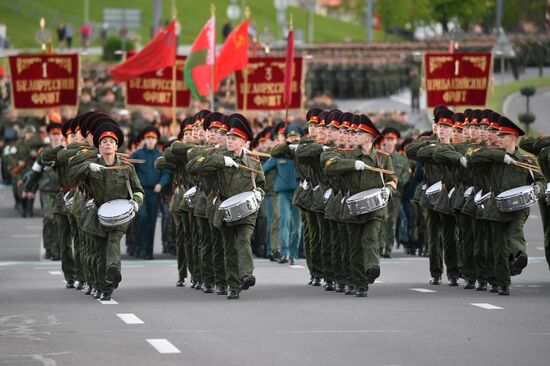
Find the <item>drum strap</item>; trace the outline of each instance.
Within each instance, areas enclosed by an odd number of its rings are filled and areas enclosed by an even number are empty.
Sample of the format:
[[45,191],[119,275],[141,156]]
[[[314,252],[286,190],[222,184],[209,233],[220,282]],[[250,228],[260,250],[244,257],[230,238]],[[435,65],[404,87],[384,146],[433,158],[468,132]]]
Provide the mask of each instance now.
[[[243,152],[243,158],[242,160],[244,165],[249,166],[249,164],[248,164],[250,160],[249,161],[248,155]],[[252,185],[254,189],[255,191],[257,187],[255,181],[255,173],[253,172],[251,172],[251,177]]]
[[128,191],[130,195],[130,199],[133,199],[133,193],[130,182],[129,178],[129,174],[128,170],[124,170],[126,171],[123,171],[123,174]]

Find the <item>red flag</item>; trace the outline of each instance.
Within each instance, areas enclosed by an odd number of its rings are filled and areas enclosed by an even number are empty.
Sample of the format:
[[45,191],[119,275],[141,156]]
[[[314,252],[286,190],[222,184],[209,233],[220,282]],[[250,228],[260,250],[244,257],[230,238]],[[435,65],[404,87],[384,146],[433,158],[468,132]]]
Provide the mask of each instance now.
[[286,58],[285,75],[284,86],[283,103],[287,108],[291,104],[292,98],[292,86],[293,64],[294,57],[293,36],[293,30],[289,30],[287,41]]
[[237,28],[232,31],[224,43],[217,58],[216,65],[216,71],[215,84],[218,85],[221,80],[228,76],[231,72],[243,69],[248,65],[248,25],[249,21],[245,19]]
[[125,61],[110,70],[110,73],[116,83],[128,80],[147,72],[156,71],[174,65],[176,56],[176,51],[175,20],[166,26],[166,28],[156,34],[152,40],[139,52]]

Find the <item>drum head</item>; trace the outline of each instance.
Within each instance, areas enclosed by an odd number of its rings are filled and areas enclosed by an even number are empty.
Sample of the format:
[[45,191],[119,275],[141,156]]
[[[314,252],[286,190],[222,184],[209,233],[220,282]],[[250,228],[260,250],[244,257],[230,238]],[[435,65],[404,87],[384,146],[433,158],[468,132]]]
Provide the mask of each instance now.
[[123,199],[116,200],[109,201],[100,206],[98,210],[98,215],[104,217],[117,217],[125,214],[132,210],[132,205],[129,200]]
[[429,194],[438,192],[442,190],[442,181],[438,181],[432,185],[426,190],[426,194]]
[[480,201],[481,198],[483,193],[481,189],[480,191],[478,191],[474,197],[474,201],[476,202]]
[[490,198],[491,192],[489,192],[487,193],[482,196],[481,197],[481,201],[485,201],[486,199]]
[[248,198],[254,195],[254,193],[250,191],[246,191],[248,192],[243,192],[235,195],[225,200],[220,204],[219,209],[223,209],[234,205],[244,201]]
[[192,196],[196,194],[197,187],[195,186],[193,186],[184,193],[184,197],[187,197]]
[[380,193],[381,189],[382,188],[375,188],[373,189],[372,189],[360,192],[348,198],[348,201],[353,201],[367,197],[369,197]]
[[527,186],[522,186],[511,189],[503,192],[498,195],[498,198],[504,198],[514,196],[519,194],[528,192],[534,189],[533,188],[533,187],[529,185],[525,185]]

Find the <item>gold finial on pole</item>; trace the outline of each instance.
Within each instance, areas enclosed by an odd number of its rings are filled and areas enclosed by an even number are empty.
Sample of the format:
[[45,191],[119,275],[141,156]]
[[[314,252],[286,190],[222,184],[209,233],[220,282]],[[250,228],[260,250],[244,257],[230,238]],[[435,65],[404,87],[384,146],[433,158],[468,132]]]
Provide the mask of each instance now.
[[244,14],[246,19],[249,19],[251,15],[251,11],[249,6],[246,6],[245,9]]
[[290,15],[289,30],[292,31],[293,29],[293,15],[291,12]]
[[40,20],[39,24],[41,29],[44,29],[46,24],[45,19],[43,16]]
[[215,4],[212,3],[210,6],[210,12],[213,17],[215,15],[216,9]]
[[172,8],[172,18],[174,21],[177,17],[177,7],[174,5]]

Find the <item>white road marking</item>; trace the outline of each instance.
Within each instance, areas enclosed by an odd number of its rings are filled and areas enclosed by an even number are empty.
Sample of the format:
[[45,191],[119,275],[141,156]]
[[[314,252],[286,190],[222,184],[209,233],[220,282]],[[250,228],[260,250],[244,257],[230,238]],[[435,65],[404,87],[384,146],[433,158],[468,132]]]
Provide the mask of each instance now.
[[181,353],[179,349],[178,349],[171,343],[166,339],[147,339],[147,342],[151,345],[160,353],[166,354],[173,353]]
[[434,293],[437,291],[423,288],[410,288],[410,290],[419,292],[424,293]]
[[33,226],[24,226],[25,229],[30,230],[40,230],[42,229],[42,225],[35,225]]
[[374,283],[383,283],[383,280],[375,280]]
[[103,305],[114,305],[118,304],[118,302],[112,299],[108,301],[102,301],[99,299],[96,300],[98,301]]
[[12,234],[12,238],[38,238],[42,235],[36,234]]
[[300,265],[292,265],[289,267],[297,269],[301,269],[305,268],[304,266]]
[[538,247],[535,249],[543,251],[546,249],[543,247]]
[[123,313],[121,314],[117,314],[118,317],[127,324],[143,324],[145,323],[134,314],[132,313]]
[[479,307],[484,309],[491,310],[499,310],[504,308],[500,307],[487,303],[471,303],[471,305]]
[[543,286],[540,285],[528,285],[529,288],[539,288]]
[[62,271],[48,271],[49,274],[54,275],[61,275],[63,274]]

